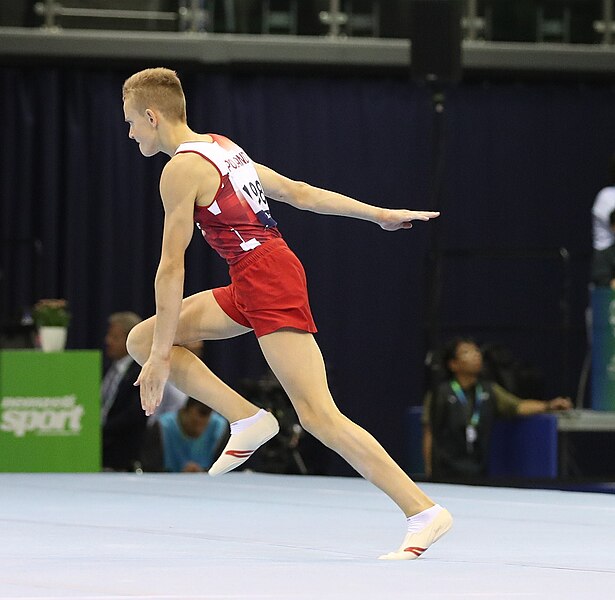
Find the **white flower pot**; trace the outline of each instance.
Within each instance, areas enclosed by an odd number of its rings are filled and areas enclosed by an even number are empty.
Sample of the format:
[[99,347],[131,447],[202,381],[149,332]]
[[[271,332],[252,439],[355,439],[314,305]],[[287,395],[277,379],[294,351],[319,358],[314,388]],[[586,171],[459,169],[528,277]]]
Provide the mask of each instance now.
[[43,352],[56,352],[65,350],[67,332],[67,328],[59,326],[41,326],[39,329],[39,337],[41,348]]

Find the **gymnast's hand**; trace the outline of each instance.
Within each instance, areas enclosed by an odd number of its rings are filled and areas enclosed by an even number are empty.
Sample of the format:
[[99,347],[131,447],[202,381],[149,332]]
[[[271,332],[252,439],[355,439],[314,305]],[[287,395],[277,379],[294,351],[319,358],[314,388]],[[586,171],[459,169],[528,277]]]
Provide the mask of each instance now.
[[393,231],[401,229],[408,229],[413,226],[411,221],[416,220],[426,221],[438,217],[441,213],[430,211],[415,211],[404,209],[382,209],[380,217],[377,221],[381,228],[388,231]]
[[150,356],[150,358],[145,362],[137,379],[134,385],[140,387],[140,391],[141,405],[147,416],[151,416],[161,401],[165,385],[170,373],[170,360]]

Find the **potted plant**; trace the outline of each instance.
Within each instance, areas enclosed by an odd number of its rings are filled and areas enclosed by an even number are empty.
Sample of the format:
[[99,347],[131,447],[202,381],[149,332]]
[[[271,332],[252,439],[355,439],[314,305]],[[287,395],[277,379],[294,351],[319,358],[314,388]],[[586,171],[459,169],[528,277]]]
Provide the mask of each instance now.
[[51,352],[64,350],[66,342],[67,328],[71,318],[66,299],[42,299],[35,304],[33,311],[33,315],[34,321],[39,333],[39,339],[41,347],[44,352]]

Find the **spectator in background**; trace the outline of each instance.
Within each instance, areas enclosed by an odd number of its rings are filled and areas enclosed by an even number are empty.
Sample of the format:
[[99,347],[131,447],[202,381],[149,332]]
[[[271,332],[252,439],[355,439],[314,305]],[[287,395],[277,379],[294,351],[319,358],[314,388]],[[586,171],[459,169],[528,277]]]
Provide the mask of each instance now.
[[228,431],[227,421],[220,415],[212,411],[211,408],[192,398],[188,398],[183,407],[176,411],[166,412],[147,430],[141,456],[141,463],[144,471],[191,472],[206,472],[220,453],[218,447]]
[[139,389],[133,385],[139,375],[140,367],[128,354],[125,341],[131,329],[141,321],[140,317],[132,312],[119,312],[111,315],[108,320],[108,329],[105,338],[105,355],[111,362],[102,381],[102,410],[101,414],[103,455],[103,468],[107,470],[122,471],[132,470],[138,458],[146,423],[146,418],[141,408]]
[[601,251],[606,249],[615,243],[615,235],[610,222],[610,215],[615,209],[615,154],[610,158],[609,167],[609,182],[607,186],[600,190],[595,199],[592,210],[593,242],[593,247],[595,251]]
[[499,417],[508,418],[533,415],[558,410],[569,410],[572,406],[570,399],[561,397],[546,401],[521,399],[510,393],[494,382],[480,378],[483,364],[481,351],[473,340],[464,338],[455,338],[443,348],[442,361],[448,373],[448,380],[438,386],[434,398],[430,391],[425,398],[423,414],[423,446],[426,474],[436,479],[464,479],[485,477],[487,472],[490,439],[494,420]]
[[[165,386],[161,402],[152,415],[149,416],[147,422],[148,426],[152,426],[158,420],[160,416],[168,412],[176,412],[184,406],[189,396],[181,391],[171,383],[167,382]],[[189,350],[202,361],[203,357],[204,342],[201,339],[191,343],[183,344],[183,347]]]
[[[605,248],[594,252],[592,263],[592,281],[595,285],[600,286],[609,287],[615,290],[615,243],[613,243]],[[615,233],[615,210],[609,214],[609,223],[611,234]]]

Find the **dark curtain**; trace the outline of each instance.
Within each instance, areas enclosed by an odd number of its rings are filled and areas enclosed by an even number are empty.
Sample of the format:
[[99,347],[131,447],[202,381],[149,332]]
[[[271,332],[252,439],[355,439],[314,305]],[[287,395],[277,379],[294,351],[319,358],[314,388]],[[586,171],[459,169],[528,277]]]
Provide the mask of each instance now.
[[[562,84],[466,84],[448,93],[446,117],[446,171],[442,223],[445,246],[441,333],[470,332],[483,340],[501,340],[546,372],[547,393],[573,393],[583,352],[591,203],[602,182],[615,131],[610,113],[615,95],[609,87]],[[68,345],[75,348],[101,347],[108,313],[132,309],[148,317],[153,311],[153,279],[158,259],[163,218],[157,183],[167,157],[142,158],[123,121],[120,86],[130,71],[77,68],[0,68],[0,109],[5,118],[0,160],[0,309],[4,319],[16,318],[39,297],[68,297],[73,313]],[[432,110],[429,90],[414,86],[403,76],[344,77],[223,73],[181,68],[191,125],[196,130],[218,132],[235,139],[255,159],[291,177],[345,193],[371,203],[393,207],[428,207],[432,137]],[[402,453],[404,409],[422,400],[425,345],[424,303],[429,224],[418,223],[412,231],[387,233],[370,223],[311,214],[276,204],[271,207],[285,237],[305,264],[316,321],[336,400],[343,411],[373,432],[398,459]],[[260,375],[266,368],[253,338],[208,343],[209,364],[229,383]],[[195,235],[187,256],[186,294],[227,282],[226,265]],[[562,265],[548,253],[563,246],[571,252],[571,326],[566,338],[562,333]],[[537,257],[475,258],[475,250],[548,249]],[[472,250],[468,257],[454,254],[459,249]],[[568,356],[561,355],[564,341],[571,349]],[[329,470],[343,472],[335,461]]]

